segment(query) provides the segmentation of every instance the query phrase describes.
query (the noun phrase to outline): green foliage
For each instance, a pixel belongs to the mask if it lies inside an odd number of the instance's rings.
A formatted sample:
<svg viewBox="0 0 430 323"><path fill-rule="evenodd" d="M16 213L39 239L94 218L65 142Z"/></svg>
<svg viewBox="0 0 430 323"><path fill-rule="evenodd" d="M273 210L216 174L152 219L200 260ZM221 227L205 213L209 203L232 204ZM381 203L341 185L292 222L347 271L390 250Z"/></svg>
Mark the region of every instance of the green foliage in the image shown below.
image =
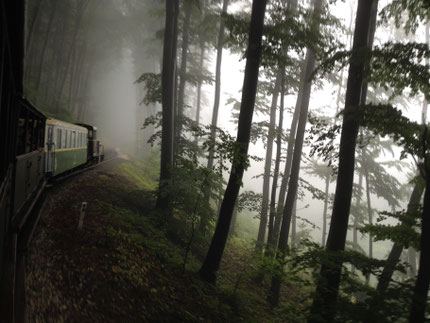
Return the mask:
<svg viewBox="0 0 430 323"><path fill-rule="evenodd" d="M251 212L259 213L261 211L262 199L262 194L260 193L256 193L253 191L245 191L239 195L237 203L237 207L239 212L242 212L243 210L247 210Z"/></svg>
<svg viewBox="0 0 430 323"><path fill-rule="evenodd" d="M399 28L403 26L406 32L410 32L414 33L417 29L420 23L425 23L429 20L430 8L430 3L426 0L393 0L384 7L381 11L380 15L383 22L387 23L391 19L393 19L396 27ZM408 19L404 22L404 14L406 11L408 15Z"/></svg>
<svg viewBox="0 0 430 323"><path fill-rule="evenodd" d="M366 225L360 229L361 232L366 233L370 233L373 237L375 241L391 240L394 242L407 248L411 246L418 250L420 249L419 238L420 240L420 234L413 227L420 227L420 216L423 210L416 205L413 212L409 213L405 211L389 212L380 212L376 224L372 225ZM393 225L389 225L381 223L389 217L396 218L400 224Z"/></svg>
<svg viewBox="0 0 430 323"><path fill-rule="evenodd" d="M388 42L380 46L375 46L371 51L367 48L356 51L339 51L324 61L316 70L314 74L320 73L325 74L331 72L339 63L341 68L352 63L357 63L370 61L368 80L373 84L380 86L387 90L389 89L393 91L392 98L403 93L404 91L409 90L411 96L420 92L428 95L430 88L428 81L430 77L430 72L425 64L425 59L430 57L430 51L427 44L410 42L410 43L402 43Z"/></svg>
<svg viewBox="0 0 430 323"><path fill-rule="evenodd" d="M143 73L134 83L144 83L145 92L145 96L140 104L145 103L143 104L147 105L154 103L162 103L161 80L161 74L151 73Z"/></svg>

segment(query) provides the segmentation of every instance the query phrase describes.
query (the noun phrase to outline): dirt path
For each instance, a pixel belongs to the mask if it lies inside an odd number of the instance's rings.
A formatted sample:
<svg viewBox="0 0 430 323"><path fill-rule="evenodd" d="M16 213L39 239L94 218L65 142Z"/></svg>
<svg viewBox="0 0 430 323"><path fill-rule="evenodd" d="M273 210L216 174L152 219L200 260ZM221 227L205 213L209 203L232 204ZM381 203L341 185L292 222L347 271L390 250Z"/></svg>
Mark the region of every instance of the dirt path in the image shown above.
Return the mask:
<svg viewBox="0 0 430 323"><path fill-rule="evenodd" d="M117 159L99 167L66 180L52 188L48 195L43 214L30 249L27 254L26 283L27 305L30 322L63 322L70 321L89 322L116 321L120 320L134 321L145 318L142 313L133 313L133 309L127 308L133 303L129 301L125 311L120 298L127 297L131 290L118 290L115 274L111 265L116 259L115 249L109 243L109 237L105 232L112 224L104 215L99 205L100 201L109 201L113 204L124 204L122 198L105 187L99 187L97 183L111 184L120 187L124 179L117 174L115 170L125 160ZM83 229L77 231L81 202L88 202Z"/></svg>

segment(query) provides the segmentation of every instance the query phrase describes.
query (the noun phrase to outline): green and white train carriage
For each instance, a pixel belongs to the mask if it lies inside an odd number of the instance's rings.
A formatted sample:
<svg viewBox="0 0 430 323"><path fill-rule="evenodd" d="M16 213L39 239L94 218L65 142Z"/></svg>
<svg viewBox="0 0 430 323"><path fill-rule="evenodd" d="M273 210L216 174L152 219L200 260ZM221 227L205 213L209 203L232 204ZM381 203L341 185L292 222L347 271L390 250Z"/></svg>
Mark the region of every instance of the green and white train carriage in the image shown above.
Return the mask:
<svg viewBox="0 0 430 323"><path fill-rule="evenodd" d="M45 170L48 175L55 176L86 163L87 161L87 145L88 131L86 128L76 125L50 118L46 120L45 137Z"/></svg>

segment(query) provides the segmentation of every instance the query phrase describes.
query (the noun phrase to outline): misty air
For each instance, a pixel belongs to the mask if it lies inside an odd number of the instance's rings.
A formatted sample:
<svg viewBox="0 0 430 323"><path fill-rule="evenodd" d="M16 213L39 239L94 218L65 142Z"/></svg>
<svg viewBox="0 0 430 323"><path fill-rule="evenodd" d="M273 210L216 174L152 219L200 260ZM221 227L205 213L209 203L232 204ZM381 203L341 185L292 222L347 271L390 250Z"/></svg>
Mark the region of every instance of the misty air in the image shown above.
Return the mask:
<svg viewBox="0 0 430 323"><path fill-rule="evenodd" d="M0 0L0 309L0 322L425 322L430 320L430 137L427 109L430 98L430 3L423 0Z"/></svg>

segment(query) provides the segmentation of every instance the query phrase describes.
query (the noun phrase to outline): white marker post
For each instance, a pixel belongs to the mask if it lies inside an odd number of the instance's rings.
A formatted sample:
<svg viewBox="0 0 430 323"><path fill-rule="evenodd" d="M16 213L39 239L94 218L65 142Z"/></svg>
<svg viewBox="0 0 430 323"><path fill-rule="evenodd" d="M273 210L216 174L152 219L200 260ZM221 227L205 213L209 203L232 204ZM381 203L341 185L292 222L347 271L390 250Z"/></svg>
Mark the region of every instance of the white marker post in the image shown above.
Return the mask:
<svg viewBox="0 0 430 323"><path fill-rule="evenodd" d="M82 202L81 208L80 210L80 214L78 226L78 230L81 230L83 225L83 220L85 215L87 204L87 202Z"/></svg>

